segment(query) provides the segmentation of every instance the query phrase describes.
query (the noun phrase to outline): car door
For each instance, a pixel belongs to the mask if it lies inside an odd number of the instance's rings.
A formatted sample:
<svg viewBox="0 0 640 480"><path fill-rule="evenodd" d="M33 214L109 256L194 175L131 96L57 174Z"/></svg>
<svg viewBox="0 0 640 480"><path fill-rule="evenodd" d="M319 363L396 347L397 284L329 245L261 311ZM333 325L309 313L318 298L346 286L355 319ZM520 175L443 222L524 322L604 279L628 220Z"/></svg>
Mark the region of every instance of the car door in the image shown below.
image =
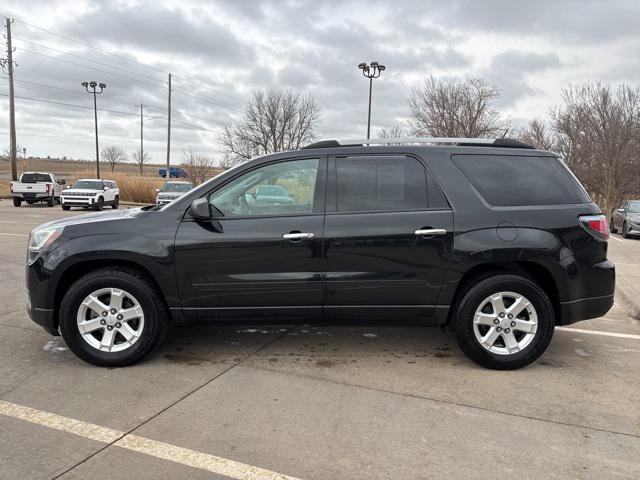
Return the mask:
<svg viewBox="0 0 640 480"><path fill-rule="evenodd" d="M298 315L319 315L322 309L321 262L320 248L322 239L326 159L318 157L286 160L269 162L239 173L231 180L207 195L213 219L204 221L196 220L186 215L179 227L175 241L175 264L184 315L188 317L205 317L226 316L235 314L244 316L291 313ZM255 191L261 185L280 185L286 188L292 202L261 202Z"/></svg>
<svg viewBox="0 0 640 480"><path fill-rule="evenodd" d="M396 316L401 312L407 317L428 315L434 312L447 268L453 240L453 214L445 198L420 158L406 155L335 156L329 160L326 215L324 239L325 271L325 311L339 315Z"/></svg>

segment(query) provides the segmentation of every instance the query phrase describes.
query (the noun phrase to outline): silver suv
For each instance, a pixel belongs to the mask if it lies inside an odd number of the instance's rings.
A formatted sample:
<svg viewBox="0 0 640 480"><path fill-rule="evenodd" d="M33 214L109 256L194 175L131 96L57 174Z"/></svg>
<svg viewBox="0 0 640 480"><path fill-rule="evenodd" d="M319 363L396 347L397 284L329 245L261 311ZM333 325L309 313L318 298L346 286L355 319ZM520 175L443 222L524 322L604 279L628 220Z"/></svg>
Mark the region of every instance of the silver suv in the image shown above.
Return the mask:
<svg viewBox="0 0 640 480"><path fill-rule="evenodd" d="M156 189L157 194L156 203L158 205L165 205L182 196L193 188L193 184L185 181L168 181L163 185L161 189Z"/></svg>

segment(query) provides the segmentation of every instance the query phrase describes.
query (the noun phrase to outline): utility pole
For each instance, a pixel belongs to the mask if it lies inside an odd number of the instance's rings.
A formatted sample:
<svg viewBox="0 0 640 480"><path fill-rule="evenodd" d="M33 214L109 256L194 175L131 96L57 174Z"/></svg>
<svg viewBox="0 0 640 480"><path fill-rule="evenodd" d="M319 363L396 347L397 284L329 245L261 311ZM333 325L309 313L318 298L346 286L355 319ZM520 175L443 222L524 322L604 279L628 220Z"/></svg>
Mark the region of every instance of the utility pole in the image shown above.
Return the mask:
<svg viewBox="0 0 640 480"><path fill-rule="evenodd" d="M13 51L11 33L11 26L12 20L6 18L6 25L7 51L7 58L2 60L2 65L7 65L8 69L9 95L9 110L10 132L10 174L13 181L17 180L17 146L16 137L15 114L14 92L13 69Z"/></svg>
<svg viewBox="0 0 640 480"><path fill-rule="evenodd" d="M172 75L170 72L168 75L168 104L167 137L167 142L166 163L167 161L166 170L166 180L170 180L170 149L171 127L171 83Z"/></svg>
<svg viewBox="0 0 640 480"><path fill-rule="evenodd" d="M376 62L372 62L369 64L363 62L358 65L358 67L362 72L363 76L369 78L369 94L368 109L367 132L367 139L371 138L370 137L371 109L372 93L372 80L376 78L380 77L382 71L383 71L387 68L385 66Z"/></svg>
<svg viewBox="0 0 640 480"><path fill-rule="evenodd" d="M100 179L99 150L98 131L97 108L97 102L96 98L97 94L101 94L104 90L106 88L106 84L102 83L99 84L95 81L86 82L86 81L81 83L82 86L85 87L86 91L93 94L94 106L95 137L96 159L96 178ZM100 87L100 91L96 91L96 87ZM91 87L91 90L88 88Z"/></svg>
<svg viewBox="0 0 640 480"><path fill-rule="evenodd" d="M140 166L140 173L142 176L143 170L144 159L143 140L143 104L141 101L140 108L140 150L139 154L140 156L139 160Z"/></svg>

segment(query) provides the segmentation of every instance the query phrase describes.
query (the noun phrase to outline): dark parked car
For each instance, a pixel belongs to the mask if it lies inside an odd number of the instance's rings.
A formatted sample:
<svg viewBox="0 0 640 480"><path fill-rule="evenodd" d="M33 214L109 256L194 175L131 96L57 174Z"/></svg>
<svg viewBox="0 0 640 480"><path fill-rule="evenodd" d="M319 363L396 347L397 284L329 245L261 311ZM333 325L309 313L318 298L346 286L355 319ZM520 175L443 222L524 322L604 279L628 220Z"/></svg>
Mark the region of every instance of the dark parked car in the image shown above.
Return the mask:
<svg viewBox="0 0 640 480"><path fill-rule="evenodd" d="M251 322L311 322L333 317L345 323L373 320L451 327L461 347L472 360L492 369L514 369L531 363L545 351L557 326L604 315L613 305L615 270L607 258L608 227L606 219L558 156L510 139L412 139L405 142L387 139L349 142L323 141L295 151L262 156L217 176L168 205L68 218L36 228L30 235L27 265L30 316L53 334L61 333L70 349L82 359L100 366L123 366L140 360L162 341L169 323L183 323L197 320ZM278 204L247 201L258 185L286 185L294 202Z"/></svg>
<svg viewBox="0 0 640 480"><path fill-rule="evenodd" d="M640 200L630 200L624 202L623 207L618 209L614 210L611 220L611 231L614 233L621 231L624 238L628 238L632 235L640 234Z"/></svg>

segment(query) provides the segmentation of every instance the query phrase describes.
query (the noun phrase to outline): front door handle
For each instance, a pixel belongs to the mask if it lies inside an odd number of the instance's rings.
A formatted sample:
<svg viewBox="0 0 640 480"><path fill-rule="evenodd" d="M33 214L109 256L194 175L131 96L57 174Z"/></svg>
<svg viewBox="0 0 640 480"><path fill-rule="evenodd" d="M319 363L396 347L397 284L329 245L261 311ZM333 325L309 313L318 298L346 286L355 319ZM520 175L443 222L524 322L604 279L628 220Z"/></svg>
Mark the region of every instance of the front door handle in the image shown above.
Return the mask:
<svg viewBox="0 0 640 480"><path fill-rule="evenodd" d="M282 237L284 239L291 240L296 241L294 240L310 239L314 238L314 233L294 232L290 232L292 233L283 234Z"/></svg>
<svg viewBox="0 0 640 480"><path fill-rule="evenodd" d="M417 229L419 230L415 230L414 234L417 236L427 236L440 235L444 235L447 233L446 229Z"/></svg>

